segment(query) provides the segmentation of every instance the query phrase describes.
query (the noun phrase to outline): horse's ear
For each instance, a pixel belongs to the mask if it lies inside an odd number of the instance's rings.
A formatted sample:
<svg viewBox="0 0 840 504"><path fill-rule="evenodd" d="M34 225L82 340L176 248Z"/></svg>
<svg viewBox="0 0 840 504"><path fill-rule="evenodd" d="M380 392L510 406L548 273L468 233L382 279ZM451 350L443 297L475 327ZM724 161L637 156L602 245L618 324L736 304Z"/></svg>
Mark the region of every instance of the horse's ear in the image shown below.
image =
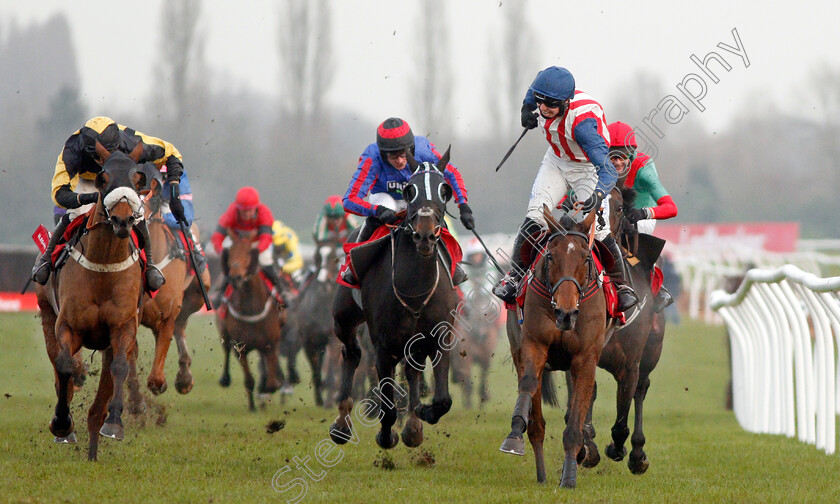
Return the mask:
<svg viewBox="0 0 840 504"><path fill-rule="evenodd" d="M144 146L143 141L138 141L138 142L133 149L129 155L129 157L137 163L138 163L143 152Z"/></svg>
<svg viewBox="0 0 840 504"><path fill-rule="evenodd" d="M138 170L133 173L132 178L132 183L136 191L141 194L146 194L149 192L150 188L147 187L147 181L146 174L143 172Z"/></svg>
<svg viewBox="0 0 840 504"><path fill-rule="evenodd" d="M554 218L551 211L548 206L544 204L542 210L543 215L549 228L549 232L552 234L560 231L565 232L565 228Z"/></svg>
<svg viewBox="0 0 840 504"><path fill-rule="evenodd" d="M450 157L451 143L444 154L441 158L436 164L436 166L441 173L445 172L447 167L449 163Z"/></svg>
<svg viewBox="0 0 840 504"><path fill-rule="evenodd" d="M161 193L162 187L161 183L158 179L154 178L153 178L150 184L150 191L153 195L157 195Z"/></svg>
<svg viewBox="0 0 840 504"><path fill-rule="evenodd" d="M403 192L403 199L407 204L413 202L417 194L417 186L410 184L404 187Z"/></svg>
<svg viewBox="0 0 840 504"><path fill-rule="evenodd" d="M95 151L100 159L104 162L112 155L98 140L95 143Z"/></svg>
<svg viewBox="0 0 840 504"><path fill-rule="evenodd" d="M99 172L96 176L94 183L95 187L102 193L107 187L109 183L110 177L109 173L104 172Z"/></svg>
<svg viewBox="0 0 840 504"><path fill-rule="evenodd" d="M418 163L414 157L410 149L406 149L407 162L409 167L413 173L417 168L418 166Z"/></svg>
<svg viewBox="0 0 840 504"><path fill-rule="evenodd" d="M453 190L451 186L447 183L442 183L439 187L439 195L444 204L450 201L453 195Z"/></svg>

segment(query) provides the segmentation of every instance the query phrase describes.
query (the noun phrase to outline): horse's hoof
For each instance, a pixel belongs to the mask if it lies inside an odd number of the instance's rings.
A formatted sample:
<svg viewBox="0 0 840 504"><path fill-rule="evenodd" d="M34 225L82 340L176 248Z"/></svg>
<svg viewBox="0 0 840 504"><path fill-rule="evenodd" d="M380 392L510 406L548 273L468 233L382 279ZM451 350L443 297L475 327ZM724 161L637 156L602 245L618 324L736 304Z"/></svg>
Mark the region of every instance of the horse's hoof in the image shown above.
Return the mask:
<svg viewBox="0 0 840 504"><path fill-rule="evenodd" d="M49 429L52 434L57 438L63 438L67 437L74 432L74 422L72 418L72 415L68 415L69 422L60 422L57 416L54 416L49 425Z"/></svg>
<svg viewBox="0 0 840 504"><path fill-rule="evenodd" d="M175 384L176 390L179 394L188 394L192 389L194 385L194 380L192 376L182 377L179 375L177 375Z"/></svg>
<svg viewBox="0 0 840 504"><path fill-rule="evenodd" d="M166 391L168 387L165 380L160 383L157 383L150 381L147 382L147 387L155 396L163 394Z"/></svg>
<svg viewBox="0 0 840 504"><path fill-rule="evenodd" d="M500 448L502 452L516 455L523 456L525 452L524 437L507 437L503 442Z"/></svg>
<svg viewBox="0 0 840 504"><path fill-rule="evenodd" d="M606 449L606 455L614 461L621 461L626 455L626 449L623 445L620 451L616 448L614 443L610 443Z"/></svg>
<svg viewBox="0 0 840 504"><path fill-rule="evenodd" d="M562 488L568 488L572 489L576 487L577 464L574 458L567 457L564 460L562 471L562 474L560 486Z"/></svg>
<svg viewBox="0 0 840 504"><path fill-rule="evenodd" d="M638 475L642 475L648 470L649 466L649 461L645 453L642 451L641 457L637 457L632 454L628 460L628 467L632 474Z"/></svg>
<svg viewBox="0 0 840 504"><path fill-rule="evenodd" d="M55 437L53 441L57 444L76 444L77 440L75 432L71 432L68 436L62 437Z"/></svg>
<svg viewBox="0 0 840 504"><path fill-rule="evenodd" d="M124 439L124 429L122 425L115 423L108 423L104 423L99 432L104 437L106 437L120 441Z"/></svg>
<svg viewBox="0 0 840 504"><path fill-rule="evenodd" d="M231 383L231 379L229 375L222 375L224 376L220 377L219 382L220 386L225 387L229 387Z"/></svg>
<svg viewBox="0 0 840 504"><path fill-rule="evenodd" d="M581 463L582 467L589 468L596 467L599 463L601 458L596 444L590 442L585 445L586 449L586 456Z"/></svg>
<svg viewBox="0 0 840 504"><path fill-rule="evenodd" d="M333 423L330 428L330 437L335 444L341 445L346 444L351 437L351 433L349 428L343 429L339 427L337 423Z"/></svg>
<svg viewBox="0 0 840 504"><path fill-rule="evenodd" d="M382 438L383 431L379 431L376 435L376 441L379 446L384 449L390 449L396 446L399 441L399 437L396 432L389 430L390 438L386 444Z"/></svg>
<svg viewBox="0 0 840 504"><path fill-rule="evenodd" d="M147 407L145 402L142 398L138 401L131 401L128 406L128 412L133 415L140 415L146 412Z"/></svg>
<svg viewBox="0 0 840 504"><path fill-rule="evenodd" d="M423 435L422 424L418 421L414 422L408 421L401 433L401 439L406 446L412 448L420 446L423 441ZM417 424L413 425L413 423Z"/></svg>

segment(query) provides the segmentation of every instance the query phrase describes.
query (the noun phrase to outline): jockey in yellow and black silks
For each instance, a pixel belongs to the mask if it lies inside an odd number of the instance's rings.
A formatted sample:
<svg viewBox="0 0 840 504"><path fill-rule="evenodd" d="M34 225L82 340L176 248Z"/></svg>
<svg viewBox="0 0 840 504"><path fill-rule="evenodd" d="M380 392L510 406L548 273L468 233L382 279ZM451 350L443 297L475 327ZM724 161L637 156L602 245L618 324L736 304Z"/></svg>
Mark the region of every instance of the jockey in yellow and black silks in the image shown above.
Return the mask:
<svg viewBox="0 0 840 504"><path fill-rule="evenodd" d="M139 163L151 162L159 169L166 165L166 180L171 186L170 209L177 219L186 222L180 198L179 181L184 168L181 155L172 144L155 137L149 136L117 123L108 117L99 116L91 119L81 128L70 135L58 157L52 181L52 199L57 206L68 210L54 230L47 249L38 259L32 271L32 279L42 285L46 284L51 270L51 255L71 220L89 211L98 201L98 193L94 181L104 162L96 153L97 141L110 152L121 151L128 154L142 141L143 147ZM146 283L148 290L158 290L166 280L154 263L151 253L145 220L140 219L134 227L141 236L147 260Z"/></svg>

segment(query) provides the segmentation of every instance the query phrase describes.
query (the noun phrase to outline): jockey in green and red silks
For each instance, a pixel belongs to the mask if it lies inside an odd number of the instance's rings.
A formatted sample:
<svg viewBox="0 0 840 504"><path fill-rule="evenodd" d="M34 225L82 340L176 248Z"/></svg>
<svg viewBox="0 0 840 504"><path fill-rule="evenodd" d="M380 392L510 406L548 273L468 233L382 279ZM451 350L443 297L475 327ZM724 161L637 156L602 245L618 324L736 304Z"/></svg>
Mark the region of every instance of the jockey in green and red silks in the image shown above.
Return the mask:
<svg viewBox="0 0 840 504"><path fill-rule="evenodd" d="M633 189L635 193L632 207L623 211L628 224L636 226L639 233L653 234L657 220L663 220L675 217L678 212L677 206L659 179L653 160L646 153L639 151L633 128L625 123L615 122L608 125L610 137L610 158L619 173L618 187ZM661 287L654 300L654 308L658 313L673 302L673 298L666 288Z"/></svg>

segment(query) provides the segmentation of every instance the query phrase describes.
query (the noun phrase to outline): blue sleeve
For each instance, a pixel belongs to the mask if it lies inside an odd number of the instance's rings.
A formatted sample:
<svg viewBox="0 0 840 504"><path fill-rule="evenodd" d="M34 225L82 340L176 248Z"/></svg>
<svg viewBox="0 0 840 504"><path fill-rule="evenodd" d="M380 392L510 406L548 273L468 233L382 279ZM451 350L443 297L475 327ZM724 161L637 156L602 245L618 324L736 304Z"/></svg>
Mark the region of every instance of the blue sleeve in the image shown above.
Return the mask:
<svg viewBox="0 0 840 504"><path fill-rule="evenodd" d="M194 219L194 207L191 199L191 189L188 177L185 170L181 176L179 185L180 191L181 201L184 208L184 215L187 222L187 226L191 225ZM180 226L171 212L166 212L163 217L165 224L173 229L179 230ZM170 184L165 182L162 189L162 194L164 201L168 201L171 196ZM190 198L185 199L188 195Z"/></svg>
<svg viewBox="0 0 840 504"><path fill-rule="evenodd" d="M530 87L529 88L526 93L525 97L523 101L523 105L526 105L532 110L536 109L537 107L536 101L534 97L534 94Z"/></svg>
<svg viewBox="0 0 840 504"><path fill-rule="evenodd" d="M589 159L596 168L598 175L598 182L596 186L596 190L601 190L606 196L615 185L617 180L617 172L608 157L608 148L604 139L598 132L596 119L588 118L580 122L574 129L574 139L584 151Z"/></svg>
<svg viewBox="0 0 840 504"><path fill-rule="evenodd" d="M351 178L350 184L343 198L343 205L346 211L363 216L375 216L375 211L374 207L364 200L370 191L373 185L379 176L379 165L373 156L378 156L378 150L373 151L375 144L367 148L360 158L358 166L354 174Z"/></svg>

